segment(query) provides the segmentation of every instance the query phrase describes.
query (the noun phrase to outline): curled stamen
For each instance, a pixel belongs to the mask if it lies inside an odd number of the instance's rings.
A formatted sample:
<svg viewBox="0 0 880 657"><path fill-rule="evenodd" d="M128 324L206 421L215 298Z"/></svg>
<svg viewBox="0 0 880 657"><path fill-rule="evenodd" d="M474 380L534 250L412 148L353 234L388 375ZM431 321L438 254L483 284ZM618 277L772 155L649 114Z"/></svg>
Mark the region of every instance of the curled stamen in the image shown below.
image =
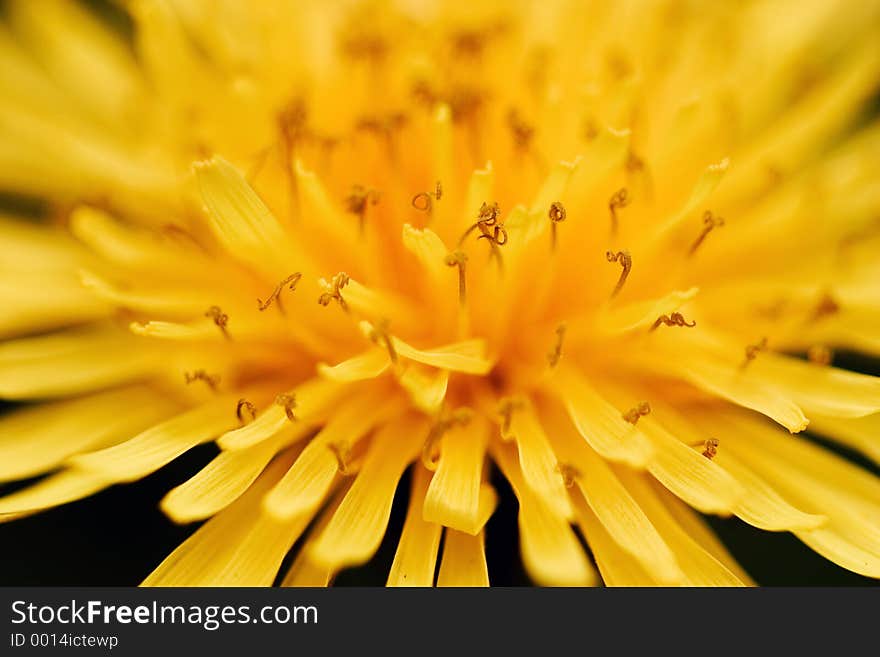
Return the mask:
<svg viewBox="0 0 880 657"><path fill-rule="evenodd" d="M422 449L421 458L422 463L430 471L435 471L440 457L438 445L444 434L454 427L467 425L471 420L473 416L473 411L466 407L461 407L450 413L446 413L441 416L430 429Z"/></svg>
<svg viewBox="0 0 880 657"><path fill-rule="evenodd" d="M229 339L230 337L227 330L228 319L228 315L222 312L219 306L212 306L205 312L204 316L212 319L216 326L218 327L225 338Z"/></svg>
<svg viewBox="0 0 880 657"><path fill-rule="evenodd" d="M256 406L246 399L243 398L238 400L236 408L236 416L240 423L244 423L243 411L246 411L250 414L252 422L256 418L257 412Z"/></svg>
<svg viewBox="0 0 880 657"><path fill-rule="evenodd" d="M557 239L557 224L565 221L567 214L565 209L561 202L555 200L550 206L548 213L548 216L551 222L551 244L552 250L556 251Z"/></svg>
<svg viewBox="0 0 880 657"><path fill-rule="evenodd" d="M828 347L824 345L812 345L807 351L807 357L810 362L819 365L827 366L833 361L833 351Z"/></svg>
<svg viewBox="0 0 880 657"><path fill-rule="evenodd" d="M758 353L766 350L768 345L768 338L763 336L759 342L746 346L745 351L745 359L743 362L742 367L744 368L757 357Z"/></svg>
<svg viewBox="0 0 880 657"><path fill-rule="evenodd" d="M382 319L374 325L370 332L369 339L378 345L383 346L387 349L391 362L396 365L398 360L398 356L394 346L392 337L389 331L389 321L386 319Z"/></svg>
<svg viewBox="0 0 880 657"><path fill-rule="evenodd" d="M657 329L660 325L686 327L696 327L696 322L694 321L688 322L680 312L674 312L669 315L662 315L655 321L650 330L653 331Z"/></svg>
<svg viewBox="0 0 880 657"><path fill-rule="evenodd" d="M442 188L440 180L436 182L435 190L432 192L421 192L415 195L412 199L411 204L417 210L432 214L434 200L439 201L442 196Z"/></svg>
<svg viewBox="0 0 880 657"><path fill-rule="evenodd" d="M282 290L285 285L289 285L289 291L295 291L297 284L303 275L298 272L285 278L276 286L271 294L265 302L257 299L259 311L264 311L271 305L273 301L277 301L278 308L283 311L280 295Z"/></svg>
<svg viewBox="0 0 880 657"><path fill-rule="evenodd" d="M184 372L185 381L187 385L200 380L206 383L212 390L216 390L220 382L220 375L211 375L201 368L192 372Z"/></svg>
<svg viewBox="0 0 880 657"><path fill-rule="evenodd" d="M340 272L332 277L330 284L331 291L322 293L319 297L318 302L321 306L327 306L335 299L343 310L348 311L348 306L345 300L342 296L341 291L350 281L350 277L344 272Z"/></svg>
<svg viewBox="0 0 880 657"><path fill-rule="evenodd" d="M561 462L557 462L556 467L556 471L561 475L565 488L571 488L581 476L581 472L574 466L570 464Z"/></svg>
<svg viewBox="0 0 880 657"><path fill-rule="evenodd" d="M718 447L720 443L718 439L712 438L708 438L703 444L703 450L702 455L708 459L712 460L716 456Z"/></svg>
<svg viewBox="0 0 880 657"><path fill-rule="evenodd" d="M691 246L688 252L688 256L693 255L709 234L714 228L724 226L725 220L721 217L716 217L711 211L706 210L703 216L703 220L704 226L700 234Z"/></svg>
<svg viewBox="0 0 880 657"><path fill-rule="evenodd" d="M275 404L284 408L287 419L292 422L298 421L294 414L294 410L296 407L296 399L295 394L289 393L279 394L275 400Z"/></svg>
<svg viewBox="0 0 880 657"><path fill-rule="evenodd" d="M633 425L636 425L640 417L648 415L651 411L650 404L646 401L642 401L636 406L630 409L625 413L621 415L625 421Z"/></svg>
<svg viewBox="0 0 880 657"><path fill-rule="evenodd" d="M622 288L632 268L632 257L628 251L617 251L619 252L606 251L606 258L608 262L619 262L622 268L622 271L615 287L611 295L612 298L618 294Z"/></svg>
<svg viewBox="0 0 880 657"><path fill-rule="evenodd" d="M561 324L556 327L555 332L556 337L553 349L547 355L549 366L552 368L556 367L562 355L562 348L567 329L566 324Z"/></svg>
<svg viewBox="0 0 880 657"><path fill-rule="evenodd" d="M367 188L359 184L353 185L349 193L344 199L346 206L348 212L357 216L359 223L359 232L363 234L365 223L365 219L368 203L375 206L379 200L379 192L372 188Z"/></svg>
<svg viewBox="0 0 880 657"><path fill-rule="evenodd" d="M511 397L507 397L500 400L497 410L502 419L501 432L503 438L508 438L509 436L513 412L524 407L524 403L522 399Z"/></svg>
<svg viewBox="0 0 880 657"><path fill-rule="evenodd" d="M500 208L497 202L490 204L483 202L479 211L477 221L466 230L459 239L458 246L460 248L468 236L475 230L479 229L481 234L478 239L488 239L493 245L500 246L507 242L507 232L503 225L499 222Z"/></svg>
<svg viewBox="0 0 880 657"><path fill-rule="evenodd" d="M450 267L458 267L459 291L459 301L461 306L464 306L466 302L466 264L468 259L466 254L461 249L447 255L445 259L445 264Z"/></svg>
<svg viewBox="0 0 880 657"><path fill-rule="evenodd" d="M611 220L611 226L612 234L616 234L618 229L618 220L617 211L628 206L630 202L630 198L626 188L621 188L612 195L608 204Z"/></svg>

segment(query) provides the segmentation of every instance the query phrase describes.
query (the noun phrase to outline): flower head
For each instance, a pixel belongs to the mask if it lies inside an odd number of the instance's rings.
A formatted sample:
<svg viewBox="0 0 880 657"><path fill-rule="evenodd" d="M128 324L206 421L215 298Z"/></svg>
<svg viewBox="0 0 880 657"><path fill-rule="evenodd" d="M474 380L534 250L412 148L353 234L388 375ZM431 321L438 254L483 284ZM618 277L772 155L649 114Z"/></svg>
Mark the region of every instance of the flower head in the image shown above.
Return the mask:
<svg viewBox="0 0 880 657"><path fill-rule="evenodd" d="M878 2L851 2L850 12L824 2L714 4L656 0L616 3L517 2L449 3L227 3L142 0L125 3L134 43L77 2L10 2L0 70L0 186L41 200L48 211L41 225L5 219L0 396L39 402L0 418L0 478L46 477L0 500L0 519L29 515L150 474L202 442L217 442L220 455L165 496L161 508L175 522L207 521L144 582L163 585L326 584L342 569L370 560L386 533L394 495L408 495L408 511L388 579L390 585L483 585L489 582L483 539L498 497L490 475L499 471L518 500L519 550L534 582L552 585L740 585L751 581L695 512L737 517L763 530L792 532L820 554L855 572L880 578L880 480L797 434L807 428L878 459L880 379L833 367L833 348L880 352L878 122L856 119L876 89L880 65ZM278 571L295 544L292 567ZM411 490L397 490L408 469Z"/></svg>

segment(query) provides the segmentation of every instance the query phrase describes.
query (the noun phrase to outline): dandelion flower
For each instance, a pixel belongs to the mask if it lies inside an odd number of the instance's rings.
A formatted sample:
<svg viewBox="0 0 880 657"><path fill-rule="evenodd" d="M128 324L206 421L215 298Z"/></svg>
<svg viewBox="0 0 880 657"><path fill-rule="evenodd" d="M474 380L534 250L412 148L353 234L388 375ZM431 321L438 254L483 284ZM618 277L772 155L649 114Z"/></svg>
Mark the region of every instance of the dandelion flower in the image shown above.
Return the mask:
<svg viewBox="0 0 880 657"><path fill-rule="evenodd" d="M0 189L44 208L42 222L2 219L0 396L29 404L0 417L0 476L5 482L41 477L0 499L1 520L13 520L149 475L199 444L216 442L220 455L165 496L160 507L175 523L205 522L146 578L146 585L327 585L340 570L369 561L386 534L394 495L405 496L408 510L387 581L389 585L486 585L485 527L499 500L492 473L501 472L517 497L520 556L533 582L544 585L750 585L751 581L699 515L735 516L764 531L791 532L822 556L856 573L880 578L880 480L799 434L807 429L880 460L880 379L834 367L835 348L880 354L880 124L869 106L880 78L880 4L874 1L701 3L667 0L616 2L343 3L132 0L99 13L77 2L11 0L0 33Z"/></svg>

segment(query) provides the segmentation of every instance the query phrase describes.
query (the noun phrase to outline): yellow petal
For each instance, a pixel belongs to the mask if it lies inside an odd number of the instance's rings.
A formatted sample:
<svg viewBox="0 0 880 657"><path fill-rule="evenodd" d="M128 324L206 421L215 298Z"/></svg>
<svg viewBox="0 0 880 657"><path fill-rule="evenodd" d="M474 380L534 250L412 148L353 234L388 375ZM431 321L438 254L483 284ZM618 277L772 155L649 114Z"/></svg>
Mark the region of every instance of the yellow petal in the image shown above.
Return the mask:
<svg viewBox="0 0 880 657"><path fill-rule="evenodd" d="M841 417L859 417L880 412L880 377L866 375L831 367L814 368L810 363L792 358L768 354L766 358L758 357L752 365L756 366L752 374L757 377L764 377L789 396L809 414L813 413Z"/></svg>
<svg viewBox="0 0 880 657"><path fill-rule="evenodd" d="M48 335L8 341L0 345L0 397L15 399L62 396L96 390L125 382L143 379L159 370L164 365L155 350L137 343L134 338L116 330L95 328L66 331Z"/></svg>
<svg viewBox="0 0 880 657"><path fill-rule="evenodd" d="M0 522L7 514L14 516L31 513L87 497L109 486L114 483L96 473L68 468L41 480L37 483L0 499Z"/></svg>
<svg viewBox="0 0 880 657"><path fill-rule="evenodd" d="M706 200L719 184L730 166L730 160L725 158L721 161L709 165L698 180L689 197L682 207L665 221L656 232L659 237L665 235L680 225L683 220L687 218L704 205Z"/></svg>
<svg viewBox="0 0 880 657"><path fill-rule="evenodd" d="M625 551L610 535L591 509L582 498L575 498L574 506L577 522L593 553L599 571L606 586L621 587L635 587L651 586L662 584L653 577L633 555Z"/></svg>
<svg viewBox="0 0 880 657"><path fill-rule="evenodd" d="M568 519L573 517L568 495L558 468L556 455L544 430L531 405L524 401L525 407L515 409L511 416L509 431L503 438L515 440L518 451L519 460L525 482L532 490L538 496L559 515Z"/></svg>
<svg viewBox="0 0 880 657"><path fill-rule="evenodd" d="M173 413L179 407L166 397L145 386L132 386L67 401L49 403L17 410L0 417L0 481L26 478L44 472L59 464L72 454L109 445L130 436Z"/></svg>
<svg viewBox="0 0 880 657"><path fill-rule="evenodd" d="M683 291L674 291L658 299L628 304L620 307L607 307L603 309L604 314L599 318L599 326L608 333L621 333L643 328L650 328L660 315L669 314L678 310L685 303L691 300L697 295L699 288L693 287Z"/></svg>
<svg viewBox="0 0 880 657"><path fill-rule="evenodd" d="M693 354L686 359L676 356L671 360L664 361L663 370L668 372L670 368L680 371L685 378L699 388L715 395L722 397L742 406L756 410L772 418L793 432L799 432L806 428L808 421L800 407L788 397L782 394L772 381L764 377L759 377L748 371L754 363L744 369L735 364L722 362L707 354Z"/></svg>
<svg viewBox="0 0 880 657"><path fill-rule="evenodd" d="M273 404L259 415L251 422L240 428L227 432L217 440L223 450L234 450L247 448L273 436L290 424L286 411L281 405ZM295 417L306 427L312 427L315 421L320 419L326 408L334 403L343 389L338 383L317 378L306 381L287 394L294 394L296 401Z"/></svg>
<svg viewBox="0 0 880 657"><path fill-rule="evenodd" d="M318 363L317 370L320 375L331 380L343 383L375 378L387 370L390 364L390 359L387 351L375 348L332 366L322 363Z"/></svg>
<svg viewBox="0 0 880 657"><path fill-rule="evenodd" d="M270 586L274 580L285 556L312 518L310 513L283 521L278 520L262 512L259 501L289 465L290 459L280 458L272 464L248 492L201 527L162 562L143 582L141 586Z"/></svg>
<svg viewBox="0 0 880 657"><path fill-rule="evenodd" d="M200 194L206 208L211 227L220 242L228 251L262 271L279 276L287 275L292 250L299 256L298 249L292 248L283 228L256 193L248 184L240 172L224 159L216 157L211 160L194 164L194 171ZM302 257L292 259L300 270L308 263Z"/></svg>
<svg viewBox="0 0 880 657"><path fill-rule="evenodd" d="M685 576L684 584L690 586L741 586L745 583L714 555L698 542L690 533L690 527L686 531L671 514L661 500L657 491L651 487L644 475L626 472L618 467L615 471L620 480L640 506L673 552L680 568Z"/></svg>
<svg viewBox="0 0 880 657"><path fill-rule="evenodd" d="M377 399L375 394L366 394L346 402L329 420L322 430L311 440L290 469L266 497L264 507L268 513L280 519L286 519L314 511L326 495L338 472L339 462L330 445L352 447L399 404L397 399Z"/></svg>
<svg viewBox="0 0 880 657"><path fill-rule="evenodd" d="M450 374L448 370L428 371L415 364L405 369L399 376L399 382L408 392L413 403L419 410L432 415L438 412L445 399Z"/></svg>
<svg viewBox="0 0 880 657"><path fill-rule="evenodd" d="M448 279L448 272L444 260L449 251L437 234L427 228L421 229L414 228L408 224L404 224L402 240L405 247L415 255L425 272L436 281Z"/></svg>
<svg viewBox="0 0 880 657"><path fill-rule="evenodd" d="M474 339L438 347L428 350L417 349L395 336L391 336L392 343L398 356L416 361L431 366L448 370L480 375L485 374L491 369L492 362L485 358L486 346L485 339ZM369 322L363 321L360 325L363 334L370 337L374 332L374 328Z"/></svg>
<svg viewBox="0 0 880 657"><path fill-rule="evenodd" d="M741 485L743 491L733 509L734 513L743 520L757 527L770 531L805 529L812 529L824 524L826 520L824 516L807 513L791 505L763 478L725 448L726 441L719 448L714 460ZM701 451L706 437L714 434L695 425L690 416L677 413L669 407L661 404L654 404L654 410L658 419L678 438L686 444ZM725 420L718 417L712 425Z"/></svg>
<svg viewBox="0 0 880 657"><path fill-rule="evenodd" d="M237 421L230 409L236 401L233 397L222 396L153 427L124 442L101 450L73 456L69 462L77 468L98 474L111 481L133 481L160 468L196 445L211 440Z"/></svg>
<svg viewBox="0 0 880 657"><path fill-rule="evenodd" d="M692 506L705 513L730 514L745 492L742 486L728 473L713 460L704 457L699 451L690 448L678 440L650 418L643 418L640 422L646 435L651 439L655 447L655 454L648 466L649 472L672 492Z"/></svg>
<svg viewBox="0 0 880 657"><path fill-rule="evenodd" d="M439 572L437 585L443 587L489 587L489 582L484 543L484 535L482 531L475 536L447 528L445 533L442 558Z"/></svg>
<svg viewBox="0 0 880 657"><path fill-rule="evenodd" d="M288 571L281 582L281 587L325 587L329 585L337 571L333 568L315 563L309 556L311 542L323 533L332 518L335 514L350 487L342 486L333 499L322 512L305 540L305 544L301 547Z"/></svg>
<svg viewBox="0 0 880 657"><path fill-rule="evenodd" d="M386 425L379 431L373 440L357 478L326 527L309 546L310 559L317 564L334 570L366 562L378 549L388 524L393 498L400 478L407 465L416 457L427 429L425 423L406 419Z"/></svg>
<svg viewBox="0 0 880 657"><path fill-rule="evenodd" d="M820 434L860 451L880 465L880 413L857 418L839 418L811 414L811 422L810 429Z"/></svg>
<svg viewBox="0 0 880 657"><path fill-rule="evenodd" d="M488 430L487 423L476 418L467 425L454 427L444 434L441 441L440 459L431 481L426 497L423 512L423 519L475 535L480 531L480 498L482 474Z"/></svg>
<svg viewBox="0 0 880 657"><path fill-rule="evenodd" d="M222 452L198 473L187 481L169 491L159 505L171 519L178 523L186 523L207 518L222 510L241 496L258 477L278 451L284 446L305 435L306 431L287 429L274 437L245 449Z"/></svg>
<svg viewBox="0 0 880 657"><path fill-rule="evenodd" d="M525 567L534 581L541 586L585 586L596 584L596 574L589 562L571 527L563 517L558 515L526 486L515 458L506 446L499 446L492 454L513 488L519 502L518 524L520 535L520 547Z"/></svg>
<svg viewBox="0 0 880 657"><path fill-rule="evenodd" d="M93 272L81 269L78 273L80 285L93 297L99 298L104 302L130 309L151 313L163 313L190 316L203 313L205 308L204 299L204 292L176 289L122 289L113 285Z"/></svg>
<svg viewBox="0 0 880 657"><path fill-rule="evenodd" d="M552 384L564 402L572 421L583 437L597 453L609 460L622 462L635 467L645 467L653 451L650 441L635 427L624 420L620 411L596 393L583 376L567 365L561 363L554 371Z"/></svg>
<svg viewBox="0 0 880 657"><path fill-rule="evenodd" d="M587 524L594 518L603 526L603 531L624 551L641 563L641 567L656 583L678 583L683 577L672 552L640 507L620 482L606 463L586 444L569 431L564 434L554 434L554 443L565 463L575 468L575 481L591 511L587 515ZM623 566L627 560L617 559L616 550L609 550L608 559L621 561ZM579 515L579 522L584 522L584 518ZM634 573L640 573L640 569L635 569Z"/></svg>
<svg viewBox="0 0 880 657"><path fill-rule="evenodd" d="M398 586L429 587L433 585L437 554L440 541L442 525L425 521L422 512L426 494L432 474L418 463L413 468L413 482L407 515L386 585L393 587Z"/></svg>

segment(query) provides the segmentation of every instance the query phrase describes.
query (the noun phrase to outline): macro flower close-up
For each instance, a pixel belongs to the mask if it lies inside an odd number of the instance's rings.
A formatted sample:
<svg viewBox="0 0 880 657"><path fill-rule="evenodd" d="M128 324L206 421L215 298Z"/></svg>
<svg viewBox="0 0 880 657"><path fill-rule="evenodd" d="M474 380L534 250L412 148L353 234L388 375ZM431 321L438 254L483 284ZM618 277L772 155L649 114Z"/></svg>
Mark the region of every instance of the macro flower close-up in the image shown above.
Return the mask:
<svg viewBox="0 0 880 657"><path fill-rule="evenodd" d="M528 582L543 586L748 586L765 583L735 558L736 547L714 531L730 518L764 539L787 532L824 560L867 579L880 574L880 237L880 3L875 0L698 2L686 0L494 1L3 0L0 11L0 538L67 505L143 481L208 446L210 457L166 487L158 507L182 539L129 583L150 586L325 586L390 549L379 579L390 586L487 586L513 583L497 563L518 560ZM111 536L118 517L145 518L156 506L127 504L98 521Z"/></svg>

